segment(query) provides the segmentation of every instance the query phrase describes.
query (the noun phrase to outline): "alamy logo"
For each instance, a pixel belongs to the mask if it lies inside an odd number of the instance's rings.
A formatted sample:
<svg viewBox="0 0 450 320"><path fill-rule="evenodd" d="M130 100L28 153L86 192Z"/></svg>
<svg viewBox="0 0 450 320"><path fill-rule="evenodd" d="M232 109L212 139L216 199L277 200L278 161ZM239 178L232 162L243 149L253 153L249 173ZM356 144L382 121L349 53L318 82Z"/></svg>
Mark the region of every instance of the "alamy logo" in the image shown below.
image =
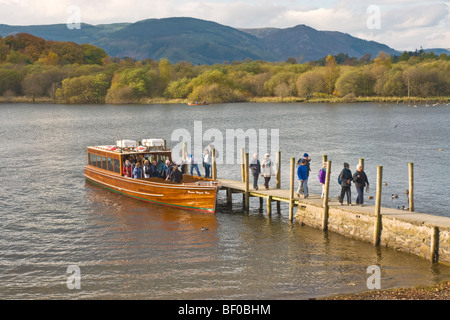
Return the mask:
<svg viewBox="0 0 450 320"><path fill-rule="evenodd" d="M71 290L76 289L81 289L81 272L80 268L76 265L69 265L67 269L67 273L70 274L67 279L67 288Z"/></svg>
<svg viewBox="0 0 450 320"><path fill-rule="evenodd" d="M67 8L67 12L69 16L67 20L67 28L70 30L77 29L81 29L81 11L80 7L73 5L72 5Z"/></svg>
<svg viewBox="0 0 450 320"><path fill-rule="evenodd" d="M375 265L372 265L367 268L367 273L371 275L367 278L367 288L372 290L373 289L381 289L381 270L379 266Z"/></svg>
<svg viewBox="0 0 450 320"><path fill-rule="evenodd" d="M180 128L173 131L171 137L171 142L178 142L172 150L172 157L175 162L182 162L182 154L183 144L187 143L187 148L186 152L193 154L196 159L201 159L204 152L204 146L213 145L216 152L216 164L241 164L240 149L243 148L251 155L256 153L262 156L267 153L275 154L279 149L279 129L263 129L248 129L244 131L243 129L226 129L225 132L215 128L210 128L203 132L203 125L202 121L195 121L193 133L185 128Z"/></svg>

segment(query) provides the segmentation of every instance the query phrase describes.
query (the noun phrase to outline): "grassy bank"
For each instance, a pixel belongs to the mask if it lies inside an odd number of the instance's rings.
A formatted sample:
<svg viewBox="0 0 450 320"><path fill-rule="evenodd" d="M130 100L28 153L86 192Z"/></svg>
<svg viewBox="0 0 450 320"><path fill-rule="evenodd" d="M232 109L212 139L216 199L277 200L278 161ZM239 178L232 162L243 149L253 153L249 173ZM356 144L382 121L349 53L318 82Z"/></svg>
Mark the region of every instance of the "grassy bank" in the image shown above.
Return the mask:
<svg viewBox="0 0 450 320"><path fill-rule="evenodd" d="M450 103L450 97L430 97L426 98L418 97L357 97L352 98L344 97L340 98L336 97L328 98L316 98L306 99L298 97L256 97L241 102L264 103L360 103L364 102L391 103L432 104L445 104ZM13 97L0 97L0 104L11 103L31 103L41 104L45 103L50 104L62 103L47 97L32 98L24 96L15 96ZM132 103L145 105L152 104L186 104L191 101L184 99L147 98L142 100L138 103Z"/></svg>

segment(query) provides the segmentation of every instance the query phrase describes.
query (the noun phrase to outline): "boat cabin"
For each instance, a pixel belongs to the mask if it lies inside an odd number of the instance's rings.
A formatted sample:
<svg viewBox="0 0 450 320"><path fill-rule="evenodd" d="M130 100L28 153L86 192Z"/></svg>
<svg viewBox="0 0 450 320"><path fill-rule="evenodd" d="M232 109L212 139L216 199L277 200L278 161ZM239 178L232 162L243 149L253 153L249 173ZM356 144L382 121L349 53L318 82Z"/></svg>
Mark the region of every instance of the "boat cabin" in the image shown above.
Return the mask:
<svg viewBox="0 0 450 320"><path fill-rule="evenodd" d="M109 145L101 146L92 146L87 148L87 161L88 165L120 175L122 175L125 161L128 160L133 163L140 163L142 167L145 160L149 160L149 162L156 161L158 164L163 163L167 160L172 161L171 153L170 149L166 149L164 140L156 139L152 139L153 142L148 143L149 140L142 140L143 144L129 140L118 140L114 146ZM133 143L122 143L125 141L129 142ZM157 143L153 140L158 140L158 143Z"/></svg>

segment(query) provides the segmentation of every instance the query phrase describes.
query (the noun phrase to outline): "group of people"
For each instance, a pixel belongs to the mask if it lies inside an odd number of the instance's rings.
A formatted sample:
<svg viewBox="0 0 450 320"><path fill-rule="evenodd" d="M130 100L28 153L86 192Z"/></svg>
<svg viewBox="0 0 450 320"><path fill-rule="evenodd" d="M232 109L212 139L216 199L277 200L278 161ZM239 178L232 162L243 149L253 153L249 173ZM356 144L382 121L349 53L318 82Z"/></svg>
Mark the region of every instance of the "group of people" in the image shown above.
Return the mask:
<svg viewBox="0 0 450 320"><path fill-rule="evenodd" d="M348 163L344 163L344 167L338 177L338 182L341 187L341 191L337 201L342 205L346 196L348 205L352 206L351 195L351 184L354 183L357 191L356 205L364 206L364 187L368 192L369 188L369 182L366 173L365 173L361 164L356 165L356 172L352 174ZM299 197L301 192L304 192L304 196L306 199L308 195L307 186L307 182L309 175L310 168L309 165L310 160L309 155L305 153L298 170L299 187L297 191ZM323 198L325 193L325 188L327 167L327 163L323 162L323 166L319 171L318 176L319 182L322 187L321 199Z"/></svg>
<svg viewBox="0 0 450 320"><path fill-rule="evenodd" d="M211 147L207 147L204 151L204 153L202 159L202 165L205 171L205 173L204 177L207 178L211 178L212 156L212 149ZM195 170L198 176L201 177L201 174L199 169L198 164L193 155L194 154L187 154L186 152L185 157L187 160L187 162L190 166L190 175L193 175L194 171Z"/></svg>
<svg viewBox="0 0 450 320"><path fill-rule="evenodd" d="M249 165L251 172L253 176L253 186L255 190L258 190L258 181L260 174L264 179L264 185L266 189L269 189L269 183L272 176L276 174L275 164L270 158L270 154L265 154L264 159L262 163L258 160L258 154L254 154L252 160Z"/></svg>
<svg viewBox="0 0 450 320"><path fill-rule="evenodd" d="M173 181L171 182L181 183L183 176L187 164L190 163L190 174L193 175L194 168L199 176L201 176L197 163L192 154L186 154L186 161L178 165L174 162L167 160L160 165L154 160L151 163L147 158L143 163L142 168L140 162L132 155L125 160L123 167L123 176L135 179L148 178L161 178L167 181ZM211 178L211 169L212 161L210 147L204 150L203 162L203 166L205 169L205 178Z"/></svg>
<svg viewBox="0 0 450 320"><path fill-rule="evenodd" d="M339 202L343 205L344 198L346 195L348 205L352 205L351 198L351 184L354 183L358 194L356 201L357 206L358 205L364 206L364 187L368 192L369 186L369 182L361 164L356 165L356 172L352 174L348 163L344 163L344 167L340 173L338 178L338 182L341 186L341 192L339 198ZM269 183L271 176L275 175L275 164L270 158L269 154L266 154L262 163L258 160L258 155L254 154L252 160L249 165L253 176L253 186L255 190L258 190L258 179L260 175L264 178L264 185L266 189L269 189ZM311 159L307 153L304 153L302 158L300 158L297 164L298 187L296 192L298 197L302 195L307 199L309 195L308 188L308 183L311 170L310 164ZM322 168L319 170L318 177L319 182L322 188L321 198L324 198L327 168L327 163L324 161Z"/></svg>
<svg viewBox="0 0 450 320"><path fill-rule="evenodd" d="M339 201L342 206L343 204L345 195L347 198L347 204L352 206L351 197L351 183L354 182L357 192L356 204L359 205L364 206L364 187L368 192L369 188L369 182L366 173L365 173L361 164L357 164L355 173L353 175L349 168L349 164L344 162L344 167L340 174L338 178L338 182L341 186L341 193L339 197Z"/></svg>

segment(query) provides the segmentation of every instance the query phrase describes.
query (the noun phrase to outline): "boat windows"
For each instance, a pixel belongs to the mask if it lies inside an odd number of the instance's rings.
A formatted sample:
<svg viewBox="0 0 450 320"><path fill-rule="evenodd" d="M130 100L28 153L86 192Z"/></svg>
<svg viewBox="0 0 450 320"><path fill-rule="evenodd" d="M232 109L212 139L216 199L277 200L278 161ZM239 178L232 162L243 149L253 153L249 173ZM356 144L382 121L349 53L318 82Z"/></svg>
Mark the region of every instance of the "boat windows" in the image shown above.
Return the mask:
<svg viewBox="0 0 450 320"><path fill-rule="evenodd" d="M120 160L118 159L114 159L114 172L121 174L119 173L121 173L120 170Z"/></svg>
<svg viewBox="0 0 450 320"><path fill-rule="evenodd" d="M108 165L108 170L112 172L113 170L113 159L108 157L107 159Z"/></svg>
<svg viewBox="0 0 450 320"><path fill-rule="evenodd" d="M105 170L107 170L107 158L103 156L101 158L101 167Z"/></svg>

